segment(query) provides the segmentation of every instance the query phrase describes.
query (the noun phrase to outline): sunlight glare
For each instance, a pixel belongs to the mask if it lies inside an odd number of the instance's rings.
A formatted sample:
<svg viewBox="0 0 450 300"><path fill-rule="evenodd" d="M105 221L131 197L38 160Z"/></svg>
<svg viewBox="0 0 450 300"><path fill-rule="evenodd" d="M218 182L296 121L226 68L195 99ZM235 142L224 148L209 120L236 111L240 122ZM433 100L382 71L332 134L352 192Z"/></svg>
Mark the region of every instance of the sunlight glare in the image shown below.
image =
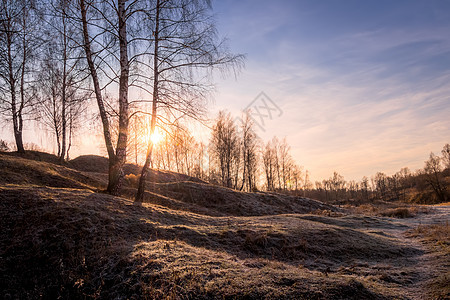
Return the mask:
<svg viewBox="0 0 450 300"><path fill-rule="evenodd" d="M150 138L153 144L155 145L159 143L162 139L163 137L161 133L157 130L155 130L155 131L151 136Z"/></svg>

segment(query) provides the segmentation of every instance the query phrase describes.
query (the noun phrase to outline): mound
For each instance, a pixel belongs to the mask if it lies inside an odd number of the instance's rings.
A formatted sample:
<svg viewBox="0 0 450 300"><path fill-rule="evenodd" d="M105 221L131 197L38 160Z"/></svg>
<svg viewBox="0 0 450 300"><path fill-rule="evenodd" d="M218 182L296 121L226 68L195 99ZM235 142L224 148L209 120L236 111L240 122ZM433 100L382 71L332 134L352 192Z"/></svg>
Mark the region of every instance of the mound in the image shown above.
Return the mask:
<svg viewBox="0 0 450 300"><path fill-rule="evenodd" d="M109 165L108 159L105 157L94 155L85 155L77 157L69 162L69 166L75 169L80 171L87 172L108 173ZM182 174L166 171L150 169L149 171L150 173L148 177L150 181L157 182L173 182L182 181L205 182L197 178ZM131 174L136 175L140 175L141 167L134 164L127 163L124 167L124 174L127 175Z"/></svg>
<svg viewBox="0 0 450 300"><path fill-rule="evenodd" d="M311 199L292 196L274 193L265 193L261 192L255 193L240 192L235 190L209 184L200 183L185 181L180 182L173 182L162 184L149 184L148 189L153 192L182 202L190 205L188 210L197 213L202 213L206 207L212 215L223 216L229 215L236 216L254 216L271 215L295 213L308 213L316 211L339 211L336 207ZM147 194L145 198L145 202L160 204L160 199L156 199L151 194ZM201 207L202 211L198 210L197 207ZM180 207L185 207L185 204Z"/></svg>
<svg viewBox="0 0 450 300"><path fill-rule="evenodd" d="M92 178L78 171L74 170L55 164L23 158L13 155L0 154L0 167L1 173L0 180L0 184L40 185L42 186L76 188L97 188L102 187L100 183Z"/></svg>
<svg viewBox="0 0 450 300"><path fill-rule="evenodd" d="M36 161L49 162L47 163L59 164L59 158L55 155L43 152L37 151L28 150L24 153L12 152L0 152L0 154L7 155L15 157L19 157Z"/></svg>
<svg viewBox="0 0 450 300"><path fill-rule="evenodd" d="M80 171L87 172L91 172L108 173L108 165L109 167L108 159L105 157L94 155L83 155L69 161L69 165L73 168Z"/></svg>

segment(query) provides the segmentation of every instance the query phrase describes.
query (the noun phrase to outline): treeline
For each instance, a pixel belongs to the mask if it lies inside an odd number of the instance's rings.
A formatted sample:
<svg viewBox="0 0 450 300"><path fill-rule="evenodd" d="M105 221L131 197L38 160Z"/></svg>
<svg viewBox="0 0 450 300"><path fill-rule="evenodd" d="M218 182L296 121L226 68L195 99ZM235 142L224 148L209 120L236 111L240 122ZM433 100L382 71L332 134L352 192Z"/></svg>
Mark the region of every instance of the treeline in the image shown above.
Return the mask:
<svg viewBox="0 0 450 300"><path fill-rule="evenodd" d="M263 190L304 196L328 202L365 202L374 200L415 202L420 203L436 203L449 201L450 167L450 145L446 143L441 152L441 156L431 153L423 168L413 172L407 166L390 176L380 171L369 177L364 176L360 181L347 180L336 171L329 178L312 183L309 178L309 172L295 162L290 152L290 147L285 138L281 140L276 137L266 143L257 136L250 111L244 112L240 118L233 118L229 112L221 111L213 122L210 139L207 143L197 141L187 128L179 124L170 131L166 131L161 142L155 148L153 167L177 172L200 178L209 182L238 190L251 191Z"/></svg>
<svg viewBox="0 0 450 300"><path fill-rule="evenodd" d="M450 199L450 145L446 143L441 152L441 157L431 152L429 158L425 163L423 168L412 172L406 167L402 168L394 174L389 176L382 172L378 172L369 178L364 176L360 182L352 181L346 181L343 176L336 172L328 179L315 182L315 189L306 191L306 195L323 201L340 202L355 202L360 203L374 200L411 202L427 204L448 202Z"/></svg>
<svg viewBox="0 0 450 300"><path fill-rule="evenodd" d="M255 125L249 111L242 114L242 118L236 119L229 113L221 111L211 126L211 133L209 141L199 142L192 134L187 127L179 123L175 126L170 126L161 131L161 141L155 145L152 163L152 167L182 173L202 179L209 182L238 190L251 191L263 190L272 191L289 191L309 189L313 187L310 181L308 172L296 163L290 153L290 147L285 138L281 140L275 137L271 140L265 143L258 137L255 131ZM138 163L142 158L138 149L142 148L142 141L133 138L133 133L130 148L130 156Z"/></svg>

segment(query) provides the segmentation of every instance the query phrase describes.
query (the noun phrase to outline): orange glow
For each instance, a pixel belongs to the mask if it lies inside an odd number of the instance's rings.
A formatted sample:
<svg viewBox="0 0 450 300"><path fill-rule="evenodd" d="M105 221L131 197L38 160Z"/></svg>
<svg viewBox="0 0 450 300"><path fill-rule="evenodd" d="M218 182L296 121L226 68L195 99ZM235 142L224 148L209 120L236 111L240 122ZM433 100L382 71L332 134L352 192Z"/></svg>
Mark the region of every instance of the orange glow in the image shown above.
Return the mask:
<svg viewBox="0 0 450 300"><path fill-rule="evenodd" d="M153 134L152 134L150 138L153 144L155 145L162 141L163 137L163 136L158 129L157 127L155 131Z"/></svg>

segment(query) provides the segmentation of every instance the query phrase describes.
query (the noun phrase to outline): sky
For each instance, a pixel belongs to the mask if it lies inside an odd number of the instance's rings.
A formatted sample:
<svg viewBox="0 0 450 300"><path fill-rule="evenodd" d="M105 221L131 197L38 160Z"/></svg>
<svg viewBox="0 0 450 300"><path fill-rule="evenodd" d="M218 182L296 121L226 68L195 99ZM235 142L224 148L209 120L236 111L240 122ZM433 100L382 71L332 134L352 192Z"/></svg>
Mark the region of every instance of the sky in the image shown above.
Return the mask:
<svg viewBox="0 0 450 300"><path fill-rule="evenodd" d="M210 107L213 114L224 108L238 117L243 109L256 106L265 117L255 114L255 121L259 122L258 134L265 142L273 137L286 138L291 147L291 153L298 164L310 171L313 180L329 178L335 170L349 180L359 180L364 176L370 176L380 171L390 175L407 166L413 171L422 167L430 152L439 153L445 144L450 142L450 1L358 1L345 0L323 1L218 0L212 2L220 36L226 37L231 51L246 54L246 67L236 76L218 77L214 102ZM264 102L258 96L262 91L265 95Z"/></svg>

